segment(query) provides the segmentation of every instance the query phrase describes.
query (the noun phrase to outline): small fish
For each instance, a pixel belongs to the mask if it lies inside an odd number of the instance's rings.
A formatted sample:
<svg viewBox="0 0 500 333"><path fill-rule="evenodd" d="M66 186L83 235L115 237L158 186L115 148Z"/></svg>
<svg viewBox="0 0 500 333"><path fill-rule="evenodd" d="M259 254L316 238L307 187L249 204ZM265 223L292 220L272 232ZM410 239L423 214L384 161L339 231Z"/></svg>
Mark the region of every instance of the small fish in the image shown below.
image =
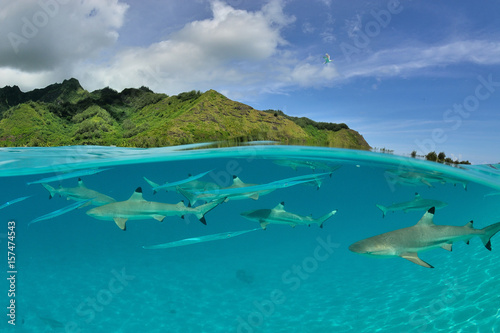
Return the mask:
<svg viewBox="0 0 500 333"><path fill-rule="evenodd" d="M256 228L254 229L231 232L226 232L198 237L190 238L185 239L162 244L147 246L143 246L144 249L159 249L176 247L194 244L204 242L219 240L226 239L244 234L253 231L260 230L260 228Z"/></svg>
<svg viewBox="0 0 500 333"><path fill-rule="evenodd" d="M112 168L106 168L104 169L89 169L79 170L72 172L66 173L59 175L51 177L40 179L32 182L28 182L27 185L37 184L42 183L48 183L73 178L89 175L91 175L102 172L103 171L109 170Z"/></svg>
<svg viewBox="0 0 500 333"><path fill-rule="evenodd" d="M26 197L22 197L11 200L7 202L0 206L0 210L1 209L5 208L11 205L22 201L32 196L24 196Z"/></svg>
<svg viewBox="0 0 500 333"><path fill-rule="evenodd" d="M34 219L33 220L29 222L28 226L34 223L44 220L50 219L71 211L76 209L92 201L93 199L94 198L85 200L82 201L78 201L72 204L58 210L49 213Z"/></svg>
<svg viewBox="0 0 500 333"><path fill-rule="evenodd" d="M164 190L169 191L169 189L173 189L176 190L176 187L193 181L203 177L204 176L214 170L210 170L205 172L204 172L187 178L179 181L168 183L166 183L162 185L155 184L150 181L144 177L143 178L151 185L152 185L154 193L156 193L160 190Z"/></svg>

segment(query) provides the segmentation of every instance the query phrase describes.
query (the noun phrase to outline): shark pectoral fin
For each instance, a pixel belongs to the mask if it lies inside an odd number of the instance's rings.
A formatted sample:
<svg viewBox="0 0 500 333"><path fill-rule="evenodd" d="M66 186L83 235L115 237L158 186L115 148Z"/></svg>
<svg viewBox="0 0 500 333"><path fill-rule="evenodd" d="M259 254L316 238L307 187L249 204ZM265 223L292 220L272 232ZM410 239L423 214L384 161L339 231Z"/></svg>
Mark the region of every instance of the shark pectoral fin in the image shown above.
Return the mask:
<svg viewBox="0 0 500 333"><path fill-rule="evenodd" d="M125 218L114 217L113 219L119 228L125 231L126 229L126 223L127 219Z"/></svg>
<svg viewBox="0 0 500 333"><path fill-rule="evenodd" d="M205 225L207 225L207 224L206 220L204 216L203 216L198 220Z"/></svg>
<svg viewBox="0 0 500 333"><path fill-rule="evenodd" d="M407 252L400 255L400 257L401 257L410 261L421 266L428 268L434 268L433 266L424 261L419 258L417 253L415 252L411 253Z"/></svg>
<svg viewBox="0 0 500 333"><path fill-rule="evenodd" d="M90 201L86 203L79 207L77 208L80 209L86 207L92 204L92 201Z"/></svg>
<svg viewBox="0 0 500 333"><path fill-rule="evenodd" d="M259 193L255 193L250 196L249 197L254 200L258 200L259 198Z"/></svg>
<svg viewBox="0 0 500 333"><path fill-rule="evenodd" d="M441 247L446 250L451 252L452 250L452 244L450 243L444 243L446 244L442 244Z"/></svg>
<svg viewBox="0 0 500 333"><path fill-rule="evenodd" d="M433 187L433 185L428 181L424 179L421 179L421 182L429 187Z"/></svg>
<svg viewBox="0 0 500 333"><path fill-rule="evenodd" d="M161 222L163 222L163 221L165 217L166 216L158 215L153 215L153 218Z"/></svg>
<svg viewBox="0 0 500 333"><path fill-rule="evenodd" d="M387 208L386 207L382 205L376 204L376 207L380 209L382 211L383 215L384 218L387 212Z"/></svg>
<svg viewBox="0 0 500 333"><path fill-rule="evenodd" d="M265 230L267 225L269 224L268 222L264 221L260 221L260 224L261 228Z"/></svg>

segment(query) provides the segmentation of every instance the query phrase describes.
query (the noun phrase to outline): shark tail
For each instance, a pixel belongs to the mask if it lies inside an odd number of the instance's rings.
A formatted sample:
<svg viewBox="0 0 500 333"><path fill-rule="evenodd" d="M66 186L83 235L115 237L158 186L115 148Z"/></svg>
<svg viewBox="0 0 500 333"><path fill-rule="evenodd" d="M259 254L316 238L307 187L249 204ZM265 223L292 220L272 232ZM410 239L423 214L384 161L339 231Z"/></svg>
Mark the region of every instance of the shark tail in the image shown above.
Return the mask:
<svg viewBox="0 0 500 333"><path fill-rule="evenodd" d="M337 210L334 210L317 219L316 221L320 227L321 228L323 228L323 223L332 216L336 214Z"/></svg>
<svg viewBox="0 0 500 333"><path fill-rule="evenodd" d="M145 177L142 178L153 188L153 189L159 186L160 186L160 185L150 180ZM156 194L156 190L153 190L153 193Z"/></svg>
<svg viewBox="0 0 500 333"><path fill-rule="evenodd" d="M220 200L215 200L196 207L193 209L197 210L193 213L200 221L201 222L206 225L205 214L207 213L224 201L224 199L218 199Z"/></svg>
<svg viewBox="0 0 500 333"><path fill-rule="evenodd" d="M384 218L388 210L385 206L377 204L375 205L383 212L383 216Z"/></svg>
<svg viewBox="0 0 500 333"><path fill-rule="evenodd" d="M190 207L194 204L196 203L197 199L195 194L190 191L187 190L182 188L183 187L177 187L178 192L188 199L189 202L188 207Z"/></svg>
<svg viewBox="0 0 500 333"><path fill-rule="evenodd" d="M43 183L42 182L42 186L49 192L49 198L50 200L54 196L56 192L55 188L54 188L51 186L47 184Z"/></svg>
<svg viewBox="0 0 500 333"><path fill-rule="evenodd" d="M491 251L491 243L490 239L498 232L500 231L500 222L496 222L498 223L493 224L482 229L481 230L485 232L479 236L481 239L484 245L487 249Z"/></svg>

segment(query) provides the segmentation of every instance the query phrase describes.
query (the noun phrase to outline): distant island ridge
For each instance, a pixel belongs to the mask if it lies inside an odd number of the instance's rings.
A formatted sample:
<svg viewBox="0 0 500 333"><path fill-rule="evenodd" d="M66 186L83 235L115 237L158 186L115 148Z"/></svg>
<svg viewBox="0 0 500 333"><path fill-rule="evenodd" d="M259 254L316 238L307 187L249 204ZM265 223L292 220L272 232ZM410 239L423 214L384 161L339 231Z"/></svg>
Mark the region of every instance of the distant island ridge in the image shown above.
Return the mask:
<svg viewBox="0 0 500 333"><path fill-rule="evenodd" d="M209 90L203 93L196 91L185 92L174 96L153 92L148 87L128 88L118 92L108 87L90 92L83 88L77 79L72 78L59 83L52 84L44 88L23 92L16 86L0 88L0 147L18 147L23 146L40 147L76 145L96 145L128 147L156 147L216 141L236 143L259 140L270 140L288 144L308 145L369 150L370 146L360 134L343 123L339 124L314 121L304 117L291 117L278 110L270 110L260 111L242 103L231 100L214 90Z"/></svg>

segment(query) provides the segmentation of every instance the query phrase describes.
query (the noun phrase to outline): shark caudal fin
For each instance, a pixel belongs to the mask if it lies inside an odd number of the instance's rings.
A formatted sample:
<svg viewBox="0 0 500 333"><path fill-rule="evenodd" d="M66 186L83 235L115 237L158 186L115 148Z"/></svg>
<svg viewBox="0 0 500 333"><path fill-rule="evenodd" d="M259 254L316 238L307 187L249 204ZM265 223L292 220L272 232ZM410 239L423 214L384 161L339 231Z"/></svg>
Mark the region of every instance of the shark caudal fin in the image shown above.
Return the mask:
<svg viewBox="0 0 500 333"><path fill-rule="evenodd" d="M323 223L332 216L336 214L337 210L334 210L332 211L317 219L316 218L316 223L318 224L320 228L323 228Z"/></svg>
<svg viewBox="0 0 500 333"><path fill-rule="evenodd" d="M150 180L145 177L142 178L153 188L153 195L154 194L158 193L157 192L154 188L159 187L157 186L161 186L160 185Z"/></svg>
<svg viewBox="0 0 500 333"><path fill-rule="evenodd" d="M479 235L484 245L487 249L491 251L491 243L490 239L499 231L500 231L500 222L498 222L494 224L486 227L480 230L484 231L484 234Z"/></svg>
<svg viewBox="0 0 500 333"><path fill-rule="evenodd" d="M384 218L387 212L387 208L384 206L377 204L375 205L383 212L383 216Z"/></svg>
<svg viewBox="0 0 500 333"><path fill-rule="evenodd" d="M50 199L55 196L56 191L53 187L47 184L43 183L42 182L42 186L49 192L49 199Z"/></svg>
<svg viewBox="0 0 500 333"><path fill-rule="evenodd" d="M193 208L195 210L194 214L200 221L201 222L206 225L205 214L207 213L223 202L225 198L215 200Z"/></svg>

